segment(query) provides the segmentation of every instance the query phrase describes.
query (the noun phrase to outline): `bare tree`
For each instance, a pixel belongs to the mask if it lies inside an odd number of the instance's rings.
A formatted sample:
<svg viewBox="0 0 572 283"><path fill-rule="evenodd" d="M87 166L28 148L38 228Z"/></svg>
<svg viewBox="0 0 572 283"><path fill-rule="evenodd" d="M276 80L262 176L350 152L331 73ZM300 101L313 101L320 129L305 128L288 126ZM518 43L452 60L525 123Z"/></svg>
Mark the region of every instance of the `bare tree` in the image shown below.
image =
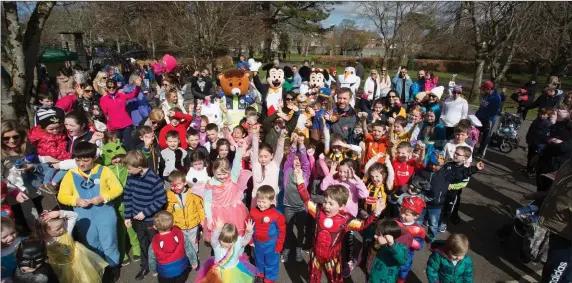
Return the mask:
<svg viewBox="0 0 572 283"><path fill-rule="evenodd" d="M35 7L27 23L23 37L20 27L17 2L8 2L3 2L3 18L6 31L6 39L2 43L2 67L10 74L11 80L11 86L12 100L10 105L13 107L13 112L8 109L7 113L14 113L15 117L2 117L8 119L12 119L17 118L22 125L29 126L32 115L32 111L30 103L31 91L36 83L35 73L35 69L37 62L41 34L46 20L50 14L56 2L38 2Z"/></svg>

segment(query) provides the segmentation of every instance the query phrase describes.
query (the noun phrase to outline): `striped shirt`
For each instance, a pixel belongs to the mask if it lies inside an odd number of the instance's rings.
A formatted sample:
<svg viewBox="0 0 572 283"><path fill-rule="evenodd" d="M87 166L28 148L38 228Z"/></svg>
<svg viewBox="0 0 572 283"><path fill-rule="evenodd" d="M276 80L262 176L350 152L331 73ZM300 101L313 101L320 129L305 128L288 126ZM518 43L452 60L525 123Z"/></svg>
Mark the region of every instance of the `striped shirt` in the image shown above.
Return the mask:
<svg viewBox="0 0 572 283"><path fill-rule="evenodd" d="M164 186L163 180L159 177L152 170L148 170L141 175L128 175L124 191L125 219L131 219L142 211L145 217L143 221L152 222L155 214L162 209L166 203L166 192Z"/></svg>

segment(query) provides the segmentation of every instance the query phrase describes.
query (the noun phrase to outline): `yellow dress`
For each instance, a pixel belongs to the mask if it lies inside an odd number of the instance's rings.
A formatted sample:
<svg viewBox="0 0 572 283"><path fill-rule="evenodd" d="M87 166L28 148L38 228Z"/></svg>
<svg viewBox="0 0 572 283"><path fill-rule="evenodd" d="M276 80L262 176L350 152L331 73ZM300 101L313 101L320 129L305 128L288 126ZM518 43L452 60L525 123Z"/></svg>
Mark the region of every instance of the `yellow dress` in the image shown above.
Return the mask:
<svg viewBox="0 0 572 283"><path fill-rule="evenodd" d="M57 238L55 242L47 246L49 264L52 266L61 283L74 283L78 282L85 283L100 283L104 272L104 268L109 264L98 255L87 248L83 244L74 241L70 234L67 233Z"/></svg>

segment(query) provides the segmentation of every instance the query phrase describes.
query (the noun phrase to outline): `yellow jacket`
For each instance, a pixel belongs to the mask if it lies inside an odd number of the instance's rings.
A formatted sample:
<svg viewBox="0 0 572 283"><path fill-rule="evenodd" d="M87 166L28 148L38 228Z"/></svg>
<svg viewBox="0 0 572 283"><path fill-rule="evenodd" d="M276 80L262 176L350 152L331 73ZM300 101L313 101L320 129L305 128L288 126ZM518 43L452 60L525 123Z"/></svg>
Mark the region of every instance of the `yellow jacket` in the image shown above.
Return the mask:
<svg viewBox="0 0 572 283"><path fill-rule="evenodd" d="M167 205L166 210L171 213L174 217L174 224L183 230L186 230L194 228L201 223L200 222L206 218L203 203L203 199L199 196L190 192L191 191L187 192L186 198L184 201L184 207L181 205L179 197L172 191L168 189L167 194Z"/></svg>
<svg viewBox="0 0 572 283"><path fill-rule="evenodd" d="M102 170L99 182L100 182L100 195L104 198L104 204L120 196L123 192L123 187L113 172L109 168L104 166ZM76 202L79 197L79 195L73 180L73 173L77 173L84 177L89 177L86 174L77 168L68 170L61 183L59 192L57 197L59 202L65 205L73 206L77 206ZM101 165L97 164L91 170L90 174L96 174Z"/></svg>

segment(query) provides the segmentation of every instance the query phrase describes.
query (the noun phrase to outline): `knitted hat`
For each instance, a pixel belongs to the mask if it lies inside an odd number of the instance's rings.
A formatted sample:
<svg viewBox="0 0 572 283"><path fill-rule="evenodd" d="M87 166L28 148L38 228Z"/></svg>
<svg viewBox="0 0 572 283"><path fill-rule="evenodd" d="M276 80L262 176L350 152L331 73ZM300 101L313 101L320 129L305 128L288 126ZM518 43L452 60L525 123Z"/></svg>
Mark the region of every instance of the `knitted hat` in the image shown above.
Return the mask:
<svg viewBox="0 0 572 283"><path fill-rule="evenodd" d="M332 73L337 71L336 68L331 66L330 68L329 66L329 73L332 74Z"/></svg>
<svg viewBox="0 0 572 283"><path fill-rule="evenodd" d="M421 101L422 100L426 97L426 93L424 92L420 92L416 94L415 97L417 99Z"/></svg>
<svg viewBox="0 0 572 283"><path fill-rule="evenodd" d="M452 92L456 92L458 93L462 92L462 86L460 85L456 85L454 86L453 86L451 90Z"/></svg>
<svg viewBox="0 0 572 283"><path fill-rule="evenodd" d="M430 94L435 96L440 100L442 95L444 91L444 87L443 86L439 86L432 89L431 88Z"/></svg>
<svg viewBox="0 0 572 283"><path fill-rule="evenodd" d="M62 124L64 120L64 118L63 111L59 111L55 109L57 108L54 108L50 109L46 109L38 110L37 115L38 119L38 123L44 130L48 125L53 124Z"/></svg>
<svg viewBox="0 0 572 283"><path fill-rule="evenodd" d="M403 198L402 206L403 208L408 209L416 213L417 214L421 214L426 205L425 206L425 202L419 197L415 197L407 196Z"/></svg>
<svg viewBox="0 0 572 283"><path fill-rule="evenodd" d="M481 85L481 89L493 89L494 87L494 85L492 81L488 81L486 82Z"/></svg>

